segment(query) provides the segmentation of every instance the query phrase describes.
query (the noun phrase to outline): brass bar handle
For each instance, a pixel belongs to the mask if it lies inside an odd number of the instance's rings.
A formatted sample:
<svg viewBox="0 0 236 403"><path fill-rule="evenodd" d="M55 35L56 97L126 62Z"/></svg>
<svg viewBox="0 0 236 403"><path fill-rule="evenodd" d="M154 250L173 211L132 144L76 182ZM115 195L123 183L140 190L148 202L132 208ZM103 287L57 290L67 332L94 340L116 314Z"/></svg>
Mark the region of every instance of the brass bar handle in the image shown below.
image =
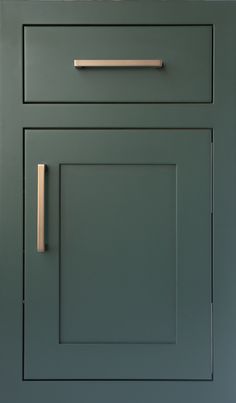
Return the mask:
<svg viewBox="0 0 236 403"><path fill-rule="evenodd" d="M38 182L37 187L37 251L41 253L46 251L45 250L45 197L45 177L46 165L44 164L38 164L37 169Z"/></svg>
<svg viewBox="0 0 236 403"><path fill-rule="evenodd" d="M161 68L165 65L164 64L163 60L158 60L154 59L148 60L115 60L89 60L75 59L74 62L74 67L79 68L89 68L110 67L112 68L119 67L130 68L128 67L141 68Z"/></svg>

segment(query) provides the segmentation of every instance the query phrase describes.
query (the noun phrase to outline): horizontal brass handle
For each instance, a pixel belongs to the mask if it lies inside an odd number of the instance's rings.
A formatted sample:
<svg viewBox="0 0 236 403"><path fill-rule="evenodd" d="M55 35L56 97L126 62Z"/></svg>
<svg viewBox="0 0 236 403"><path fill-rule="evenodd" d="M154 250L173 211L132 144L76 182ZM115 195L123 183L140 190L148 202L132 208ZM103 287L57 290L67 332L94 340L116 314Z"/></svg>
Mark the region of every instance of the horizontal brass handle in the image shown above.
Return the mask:
<svg viewBox="0 0 236 403"><path fill-rule="evenodd" d="M74 67L79 68L83 68L90 67L88 68L107 67L121 67L128 68L126 67L145 68L161 68L165 65L164 64L162 60L157 60L153 59L149 60L87 60L78 59L74 60Z"/></svg>

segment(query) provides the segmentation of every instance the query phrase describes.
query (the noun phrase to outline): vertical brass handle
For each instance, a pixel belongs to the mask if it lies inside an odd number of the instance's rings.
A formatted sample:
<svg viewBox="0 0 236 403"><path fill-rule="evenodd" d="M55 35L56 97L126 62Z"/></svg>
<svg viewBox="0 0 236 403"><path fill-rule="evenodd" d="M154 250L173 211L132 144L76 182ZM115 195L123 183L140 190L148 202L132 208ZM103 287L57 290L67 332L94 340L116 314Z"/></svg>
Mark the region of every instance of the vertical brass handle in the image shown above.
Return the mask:
<svg viewBox="0 0 236 403"><path fill-rule="evenodd" d="M37 169L38 182L37 197L37 251L41 253L46 251L45 250L45 177L46 165L44 164L38 164Z"/></svg>

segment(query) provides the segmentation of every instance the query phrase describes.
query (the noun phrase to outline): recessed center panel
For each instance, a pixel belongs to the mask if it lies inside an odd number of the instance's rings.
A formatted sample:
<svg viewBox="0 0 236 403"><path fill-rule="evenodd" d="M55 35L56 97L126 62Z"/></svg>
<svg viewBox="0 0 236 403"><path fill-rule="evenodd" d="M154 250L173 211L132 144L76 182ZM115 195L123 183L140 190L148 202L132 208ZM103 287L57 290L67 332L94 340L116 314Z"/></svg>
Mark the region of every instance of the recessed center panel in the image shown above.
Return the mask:
<svg viewBox="0 0 236 403"><path fill-rule="evenodd" d="M91 165L69 164L61 165L60 176L60 343L175 343L176 338L176 165L123 165L97 164Z"/></svg>

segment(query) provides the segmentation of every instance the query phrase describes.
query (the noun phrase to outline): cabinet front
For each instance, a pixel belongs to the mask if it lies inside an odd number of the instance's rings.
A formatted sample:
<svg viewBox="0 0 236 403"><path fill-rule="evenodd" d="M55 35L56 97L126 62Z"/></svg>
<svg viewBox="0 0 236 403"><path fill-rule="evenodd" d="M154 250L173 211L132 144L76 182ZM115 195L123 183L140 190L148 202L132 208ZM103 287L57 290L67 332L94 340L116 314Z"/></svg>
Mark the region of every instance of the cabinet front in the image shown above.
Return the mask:
<svg viewBox="0 0 236 403"><path fill-rule="evenodd" d="M0 2L0 45L1 57L0 82L0 137L1 255L0 306L3 323L0 334L0 402L8 403L236 403L236 326L235 322L236 240L236 118L236 56L234 39L236 35L236 6L235 2L207 1L172 2L166 1L14 1Z"/></svg>
<svg viewBox="0 0 236 403"><path fill-rule="evenodd" d="M212 379L211 302L211 130L66 130L27 130L25 134L25 205L26 217L25 262L26 266L25 311L26 330L25 337L25 379ZM42 183L40 169L45 166L45 179ZM46 222L41 229L41 218ZM39 242L43 243L39 251Z"/></svg>

